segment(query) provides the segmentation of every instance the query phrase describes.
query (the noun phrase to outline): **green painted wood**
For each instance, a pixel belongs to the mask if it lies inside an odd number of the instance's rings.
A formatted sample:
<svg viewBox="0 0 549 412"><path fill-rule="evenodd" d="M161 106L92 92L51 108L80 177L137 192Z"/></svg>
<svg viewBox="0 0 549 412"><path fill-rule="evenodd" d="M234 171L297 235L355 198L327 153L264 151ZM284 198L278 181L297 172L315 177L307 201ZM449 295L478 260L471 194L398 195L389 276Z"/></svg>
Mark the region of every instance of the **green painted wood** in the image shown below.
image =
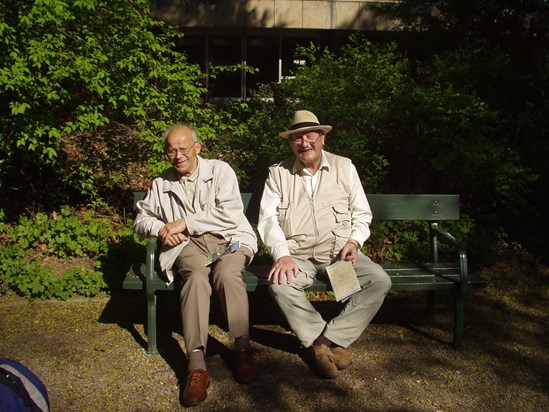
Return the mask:
<svg viewBox="0 0 549 412"><path fill-rule="evenodd" d="M460 216L460 212L459 195L431 194L414 194L410 195L398 194L368 194L367 198L372 210L374 220L424 220L428 221L451 220L459 220Z"/></svg>
<svg viewBox="0 0 549 412"><path fill-rule="evenodd" d="M459 282L459 267L451 266L446 267L442 266L438 267L435 272L430 272L425 268L421 268L415 265L398 265L386 264L382 266L392 279L392 291L411 290L452 290L457 282ZM243 279L247 287L247 291L252 292L256 290L258 286L267 285L267 277L270 267L263 266L257 267L252 264L243 273ZM141 264L140 269L136 271L134 266L128 272L124 281L123 288L125 289L144 290L145 281L145 264ZM154 272L153 288L156 290L174 290L173 283L169 285ZM321 277L316 279L310 291L327 291L331 290L329 283ZM485 282L475 274L469 274L468 284L474 288L480 288L485 287Z"/></svg>
<svg viewBox="0 0 549 412"><path fill-rule="evenodd" d="M134 209L135 209L137 202L144 199L147 193L148 192L140 191L138 192L134 192L133 195L133 203Z"/></svg>

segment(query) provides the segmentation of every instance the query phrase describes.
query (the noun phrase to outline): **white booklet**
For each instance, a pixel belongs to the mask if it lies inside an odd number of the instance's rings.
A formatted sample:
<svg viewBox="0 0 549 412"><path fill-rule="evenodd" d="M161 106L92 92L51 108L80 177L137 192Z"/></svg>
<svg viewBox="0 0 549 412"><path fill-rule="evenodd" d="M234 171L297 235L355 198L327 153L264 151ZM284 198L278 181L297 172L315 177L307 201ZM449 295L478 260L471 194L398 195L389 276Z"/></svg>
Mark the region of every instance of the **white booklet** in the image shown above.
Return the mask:
<svg viewBox="0 0 549 412"><path fill-rule="evenodd" d="M333 290L335 294L336 301L344 301L354 293L360 290L361 288L356 275L352 262L343 260L339 260L326 268L327 273Z"/></svg>

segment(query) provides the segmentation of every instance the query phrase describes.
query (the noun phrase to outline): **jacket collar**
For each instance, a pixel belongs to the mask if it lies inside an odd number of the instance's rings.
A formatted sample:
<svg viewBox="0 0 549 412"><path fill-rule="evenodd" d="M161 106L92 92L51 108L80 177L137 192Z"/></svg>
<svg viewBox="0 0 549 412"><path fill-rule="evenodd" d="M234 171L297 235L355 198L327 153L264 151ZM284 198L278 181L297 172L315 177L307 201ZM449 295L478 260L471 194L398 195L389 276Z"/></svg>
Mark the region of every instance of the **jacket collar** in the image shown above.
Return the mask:
<svg viewBox="0 0 549 412"><path fill-rule="evenodd" d="M176 170L172 168L172 169L168 171L163 182L163 192L167 192L172 191L176 192L180 186L179 182L180 178ZM213 179L213 174L211 170L207 165L207 161L199 156L197 156L198 164L198 181L202 183Z"/></svg>

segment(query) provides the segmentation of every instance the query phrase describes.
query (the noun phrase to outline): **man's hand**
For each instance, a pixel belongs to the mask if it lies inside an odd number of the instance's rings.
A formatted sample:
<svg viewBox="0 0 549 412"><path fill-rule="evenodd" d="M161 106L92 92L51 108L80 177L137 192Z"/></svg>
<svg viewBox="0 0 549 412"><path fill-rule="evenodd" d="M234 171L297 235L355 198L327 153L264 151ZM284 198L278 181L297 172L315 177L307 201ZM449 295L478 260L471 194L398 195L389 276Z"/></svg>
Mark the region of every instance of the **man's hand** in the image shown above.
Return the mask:
<svg viewBox="0 0 549 412"><path fill-rule="evenodd" d="M163 245L171 246L175 246L187 240L188 238L184 233L187 229L185 219L180 219L175 221L168 223L163 227L159 231L158 236L160 240Z"/></svg>
<svg viewBox="0 0 549 412"><path fill-rule="evenodd" d="M297 277L299 273L299 268L292 258L289 256L283 256L275 261L269 273L268 277L268 281L271 281L272 283L283 284L285 279L288 285L291 283L293 277Z"/></svg>
<svg viewBox="0 0 549 412"><path fill-rule="evenodd" d="M358 253L359 247L358 242L357 242L353 240L349 240L344 246L341 250L340 253L341 259L348 261L351 261L353 265L355 264L358 258Z"/></svg>
<svg viewBox="0 0 549 412"><path fill-rule="evenodd" d="M178 234L171 235L167 238L164 240L161 239L161 243L168 246L172 247L176 246L181 243L185 242L188 238L188 237L181 233L176 233Z"/></svg>

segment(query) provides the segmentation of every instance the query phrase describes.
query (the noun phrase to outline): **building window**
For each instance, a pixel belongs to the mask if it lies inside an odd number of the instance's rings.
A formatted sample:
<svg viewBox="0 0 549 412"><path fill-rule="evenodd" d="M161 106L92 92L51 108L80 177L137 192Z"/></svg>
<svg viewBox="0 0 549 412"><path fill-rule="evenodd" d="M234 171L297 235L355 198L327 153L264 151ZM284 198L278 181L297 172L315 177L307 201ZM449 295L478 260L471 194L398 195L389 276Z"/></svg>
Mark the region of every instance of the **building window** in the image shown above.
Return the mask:
<svg viewBox="0 0 549 412"><path fill-rule="evenodd" d="M208 36L208 62L215 66L224 65L236 65L242 63L242 42L240 36ZM225 72L217 73L215 78L210 78L208 82L211 97L225 97L240 98L242 95L242 72L239 70L235 72Z"/></svg>
<svg viewBox="0 0 549 412"><path fill-rule="evenodd" d="M295 55L298 46L307 46L312 43L319 44L319 37L310 34L298 35L263 35L259 33L247 36L243 34L233 32L226 35L222 34L187 33L178 43L178 48L187 55L190 63L199 65L204 72L209 74L210 65L235 65L240 64L258 69L257 73L246 73L243 69L235 72L221 72L207 79L208 95L209 99L242 98L249 98L260 84L268 84L272 82L279 82L283 79L291 76L297 67L305 63L304 57Z"/></svg>
<svg viewBox="0 0 549 412"><path fill-rule="evenodd" d="M251 97L251 90L256 89L259 84L266 84L277 81L279 76L279 50L280 48L278 36L271 36L267 37L248 37L246 40L246 64L259 70L253 74L246 74L246 97Z"/></svg>
<svg viewBox="0 0 549 412"><path fill-rule="evenodd" d="M318 44L318 40L314 37L281 37L281 55L280 57L281 61L280 80L292 76L294 71L301 65L305 64L305 60L304 56L296 55L296 49L300 46L306 47L312 43L314 44Z"/></svg>

